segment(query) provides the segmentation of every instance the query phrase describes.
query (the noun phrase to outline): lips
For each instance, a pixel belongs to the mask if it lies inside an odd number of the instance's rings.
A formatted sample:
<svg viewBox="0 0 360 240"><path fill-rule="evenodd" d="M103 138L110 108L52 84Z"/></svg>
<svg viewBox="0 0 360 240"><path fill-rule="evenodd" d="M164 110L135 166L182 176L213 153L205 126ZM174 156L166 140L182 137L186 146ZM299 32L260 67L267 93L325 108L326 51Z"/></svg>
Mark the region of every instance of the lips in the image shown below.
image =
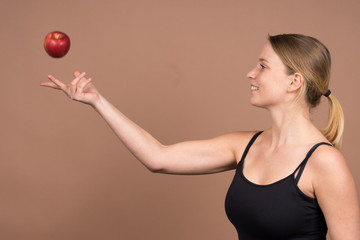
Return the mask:
<svg viewBox="0 0 360 240"><path fill-rule="evenodd" d="M255 91L259 90L259 87L255 86L256 85L251 85L251 91Z"/></svg>

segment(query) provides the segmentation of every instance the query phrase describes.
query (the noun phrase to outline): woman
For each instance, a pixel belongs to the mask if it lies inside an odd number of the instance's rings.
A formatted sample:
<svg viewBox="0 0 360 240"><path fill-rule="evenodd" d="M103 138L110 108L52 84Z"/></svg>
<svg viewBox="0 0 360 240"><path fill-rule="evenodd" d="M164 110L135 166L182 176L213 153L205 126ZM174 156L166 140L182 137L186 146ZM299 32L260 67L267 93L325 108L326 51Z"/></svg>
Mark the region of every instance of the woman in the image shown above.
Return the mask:
<svg viewBox="0 0 360 240"><path fill-rule="evenodd" d="M341 144L343 129L343 117L340 105L328 88L331 64L329 51L322 43L311 37L295 34L285 34L274 36L270 36L260 55L257 66L246 75L250 79L251 104L268 110L272 120L272 128L258 132L233 132L209 140L183 142L165 146L121 113L100 94L84 73L74 72L75 79L68 85L49 75L50 81L40 85L64 91L71 99L89 104L100 114L130 151L152 172L176 174L205 174L237 169L227 195L225 204L227 215L237 230L239 239L325 239L328 227L331 239L350 240L360 240L360 214L355 184L345 161L338 149ZM324 131L318 130L311 121L310 110L318 104L322 95L329 99L330 107L329 123Z"/></svg>

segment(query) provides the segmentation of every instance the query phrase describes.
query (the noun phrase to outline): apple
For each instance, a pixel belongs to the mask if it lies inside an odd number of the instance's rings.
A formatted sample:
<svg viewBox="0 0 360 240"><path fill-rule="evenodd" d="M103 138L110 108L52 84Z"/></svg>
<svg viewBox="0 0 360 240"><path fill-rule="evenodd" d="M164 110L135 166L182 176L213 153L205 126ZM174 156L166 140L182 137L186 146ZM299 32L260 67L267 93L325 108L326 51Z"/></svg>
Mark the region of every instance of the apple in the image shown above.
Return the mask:
<svg viewBox="0 0 360 240"><path fill-rule="evenodd" d="M54 31L47 34L44 41L44 47L46 52L52 57L56 58L60 58L66 55L68 52L70 48L70 39L65 33L58 31Z"/></svg>

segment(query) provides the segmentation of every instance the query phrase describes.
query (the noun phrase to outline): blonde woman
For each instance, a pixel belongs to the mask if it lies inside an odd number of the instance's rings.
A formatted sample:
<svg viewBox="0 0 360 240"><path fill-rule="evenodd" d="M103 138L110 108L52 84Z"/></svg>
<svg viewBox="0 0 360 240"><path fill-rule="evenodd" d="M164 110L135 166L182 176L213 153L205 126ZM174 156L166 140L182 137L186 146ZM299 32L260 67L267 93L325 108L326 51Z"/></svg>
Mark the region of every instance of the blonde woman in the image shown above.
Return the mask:
<svg viewBox="0 0 360 240"><path fill-rule="evenodd" d="M284 34L270 36L261 53L256 66L247 75L250 82L251 104L268 110L272 120L270 128L263 131L235 132L226 134L207 140L182 142L171 145L163 145L143 129L125 116L101 95L84 73L74 72L75 79L67 85L49 74L50 82L42 82L42 86L62 90L70 98L90 105L100 114L130 151L152 172L175 174L207 174L236 169L235 175L227 194L225 203L226 213L236 229L240 240L297 239L315 240L325 239L328 231L332 240L360 240L360 219L358 199L354 181L343 157L339 150L343 132L343 115L340 104L328 88L330 76L330 54L326 47L315 38L297 34ZM311 121L310 110L318 104L322 96L328 98L330 107L329 123L325 130L319 131Z"/></svg>

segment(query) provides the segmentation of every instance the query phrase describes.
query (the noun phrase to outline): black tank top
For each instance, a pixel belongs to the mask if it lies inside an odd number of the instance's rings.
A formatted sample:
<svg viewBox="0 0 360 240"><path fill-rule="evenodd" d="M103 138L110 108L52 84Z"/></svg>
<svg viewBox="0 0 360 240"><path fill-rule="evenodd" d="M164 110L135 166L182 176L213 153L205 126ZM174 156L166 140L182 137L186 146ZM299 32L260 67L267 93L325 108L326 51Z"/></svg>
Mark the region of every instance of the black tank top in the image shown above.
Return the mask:
<svg viewBox="0 0 360 240"><path fill-rule="evenodd" d="M235 175L228 191L225 202L225 207L226 213L229 219L235 227L238 233L239 240L326 240L327 227L324 216L316 199L314 199L306 195L298 188L297 184L308 160L315 149L322 144L331 145L324 142L319 143L313 146L307 154L305 158L292 174L274 183L267 185L258 185L247 180L243 174L243 166L245 158L251 146L255 140L262 132L258 132L252 138L246 148L236 170ZM298 174L295 175L298 170Z"/></svg>

